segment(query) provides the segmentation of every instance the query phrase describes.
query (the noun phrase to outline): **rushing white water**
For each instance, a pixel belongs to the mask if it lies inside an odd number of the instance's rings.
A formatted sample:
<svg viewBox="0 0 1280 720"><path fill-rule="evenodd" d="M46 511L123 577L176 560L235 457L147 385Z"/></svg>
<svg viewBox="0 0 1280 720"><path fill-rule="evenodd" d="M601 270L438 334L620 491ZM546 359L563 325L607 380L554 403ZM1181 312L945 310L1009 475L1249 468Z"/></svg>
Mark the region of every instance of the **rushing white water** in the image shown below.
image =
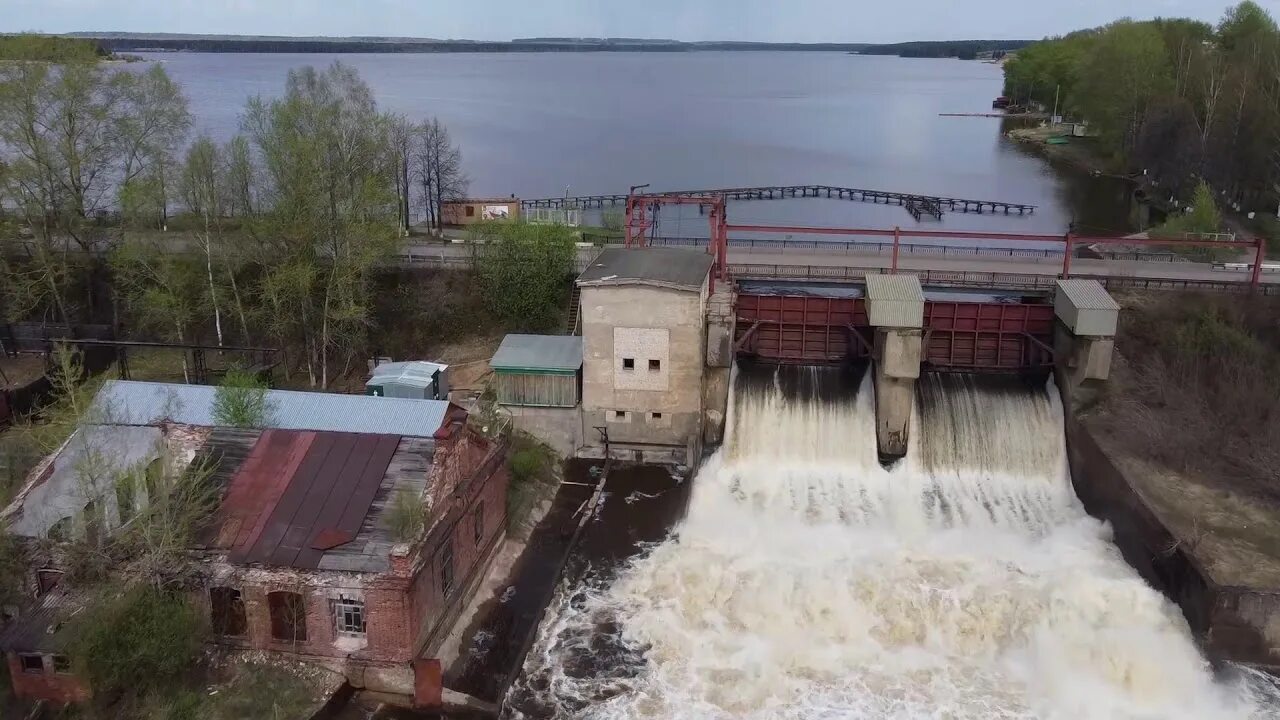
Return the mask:
<svg viewBox="0 0 1280 720"><path fill-rule="evenodd" d="M1072 491L1067 473L1060 406L1054 389L980 389L964 378L924 377L908 458L886 471L876 457L872 390L824 396L833 370L808 369L765 383L738 382L725 448L699 472L686 519L671 540L652 549L611 581L568 592L546 620L526 666L528 691L540 695L537 714L595 718L890 718L1195 719L1273 717L1259 679L1215 679L1176 607L1142 581L1118 554L1104 525L1086 515Z"/></svg>

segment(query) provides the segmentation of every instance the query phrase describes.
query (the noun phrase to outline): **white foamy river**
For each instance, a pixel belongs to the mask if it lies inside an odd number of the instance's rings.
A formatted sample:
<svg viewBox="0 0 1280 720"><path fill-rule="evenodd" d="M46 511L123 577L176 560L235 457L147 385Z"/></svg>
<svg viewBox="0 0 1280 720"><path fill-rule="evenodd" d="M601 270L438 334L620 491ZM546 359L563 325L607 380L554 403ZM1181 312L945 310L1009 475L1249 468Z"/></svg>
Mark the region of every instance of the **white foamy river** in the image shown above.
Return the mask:
<svg viewBox="0 0 1280 720"><path fill-rule="evenodd" d="M1110 542L1107 527L1086 514L1069 485L1060 405L1055 389L978 389L965 377L924 377L909 456L888 471L876 459L872 388L833 401L823 394L838 370L792 369L775 382L738 382L725 446L696 477L688 514L672 539L652 549L610 581L568 589L549 611L527 663L522 692L537 694L543 715L590 718L853 718L1195 720L1280 717L1274 683L1259 675L1237 671L1215 674L1197 649L1178 609L1140 579Z"/></svg>

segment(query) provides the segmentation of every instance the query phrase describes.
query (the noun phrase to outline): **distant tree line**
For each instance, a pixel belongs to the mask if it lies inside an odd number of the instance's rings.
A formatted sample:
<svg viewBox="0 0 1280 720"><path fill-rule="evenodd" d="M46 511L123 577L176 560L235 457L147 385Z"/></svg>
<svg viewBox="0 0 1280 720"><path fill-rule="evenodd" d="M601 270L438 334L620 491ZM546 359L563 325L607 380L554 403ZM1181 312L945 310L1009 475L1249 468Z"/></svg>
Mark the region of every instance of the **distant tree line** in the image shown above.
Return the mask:
<svg viewBox="0 0 1280 720"><path fill-rule="evenodd" d="M972 60L985 53L1002 56L1009 51L1019 50L1032 44L1034 41L973 40L965 41L911 42L883 45L871 45L859 51L863 55L892 55L913 58L954 58Z"/></svg>
<svg viewBox="0 0 1280 720"><path fill-rule="evenodd" d="M80 60L0 63L0 239L0 288L7 320L43 319L70 324L103 317L99 289L106 286L112 312L152 339L187 342L211 335L217 343L280 346L315 387L322 387L368 352L374 302L373 273L389 263L412 223L440 225L440 205L467 190L461 155L444 125L434 118L418 121L378 110L371 91L354 70L337 62L323 70L308 67L290 71L282 98L250 100L243 113L240 134L223 144L204 136L189 140L192 121L185 96L159 63L141 71Z"/></svg>
<svg viewBox="0 0 1280 720"><path fill-rule="evenodd" d="M1037 102L1048 108L1057 103L1060 111L1088 122L1098 134L1100 147L1116 164L1133 171L1145 171L1148 177L1185 201L1204 180L1228 203L1245 209L1274 208L1280 176L1280 33L1274 20L1254 2L1247 1L1229 9L1217 26L1186 19L1159 19L1147 22L1124 21L1036 43L1017 53L1005 66L1005 93L1019 102Z"/></svg>
<svg viewBox="0 0 1280 720"><path fill-rule="evenodd" d="M19 34L17 35L0 35L0 62L16 61L71 62L80 61L92 61L110 56L110 52L97 40L33 34Z"/></svg>

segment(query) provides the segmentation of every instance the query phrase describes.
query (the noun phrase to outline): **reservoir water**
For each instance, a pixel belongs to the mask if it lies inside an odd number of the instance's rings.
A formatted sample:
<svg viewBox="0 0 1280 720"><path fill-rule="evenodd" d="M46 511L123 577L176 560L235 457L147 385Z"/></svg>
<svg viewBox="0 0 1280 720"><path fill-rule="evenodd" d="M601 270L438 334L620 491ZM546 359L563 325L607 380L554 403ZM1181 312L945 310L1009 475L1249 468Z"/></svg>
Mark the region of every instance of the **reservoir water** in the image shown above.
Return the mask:
<svg viewBox="0 0 1280 720"><path fill-rule="evenodd" d="M699 52L695 53L397 54L340 55L156 53L143 56L162 63L189 95L196 130L224 140L236 132L246 99L281 95L289 68L342 61L355 67L372 88L381 107L415 119L439 116L462 148L474 196L545 197L626 192L630 185L649 183L656 190L799 184L822 184L1034 204L1040 209L1026 218L947 214L943 228L1062 233L1073 220L1079 231L1097 234L1127 231L1129 194L1126 184L1053 167L1006 139L1000 118L940 117L940 113L990 113L991 100L1002 91L1002 71L998 65L970 61L854 56L841 53ZM902 208L823 200L735 204L730 217L736 222L887 227L917 224ZM663 230L669 234L696 234L700 224L695 216Z"/></svg>
<svg viewBox="0 0 1280 720"><path fill-rule="evenodd" d="M509 703L515 717L608 718L719 718L1023 720L1255 720L1277 717L1275 681L1236 669L1215 674L1197 650L1179 609L1141 580L1111 543L1108 527L1084 513L1067 475L1061 406L1054 387L968 376L926 375L920 382L911 451L889 471L876 458L873 388L841 369L786 368L738 376L725 444L695 478L687 516L673 535L610 578L569 587L549 612Z"/></svg>

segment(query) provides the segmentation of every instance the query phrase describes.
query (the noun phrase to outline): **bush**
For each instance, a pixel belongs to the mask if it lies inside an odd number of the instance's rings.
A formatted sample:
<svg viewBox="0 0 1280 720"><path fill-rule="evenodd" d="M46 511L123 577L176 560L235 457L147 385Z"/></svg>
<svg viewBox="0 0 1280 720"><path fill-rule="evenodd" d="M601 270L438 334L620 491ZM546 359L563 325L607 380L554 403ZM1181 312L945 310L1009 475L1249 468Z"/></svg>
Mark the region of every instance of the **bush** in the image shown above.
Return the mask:
<svg viewBox="0 0 1280 720"><path fill-rule="evenodd" d="M161 591L149 586L136 586L115 597L92 603L73 620L67 631L71 641L68 653L78 674L89 682L98 698L108 700L126 691L142 693L161 686L178 677L192 665L204 641L206 630L204 615L186 598Z"/></svg>
<svg viewBox="0 0 1280 720"><path fill-rule="evenodd" d="M539 332L549 330L560 322L575 266L576 248L572 232L564 226L502 222L475 226L473 239L479 242L476 246L476 267L490 310L508 329Z"/></svg>
<svg viewBox="0 0 1280 720"><path fill-rule="evenodd" d="M415 494L407 489L399 491L389 509L387 517L388 526L395 540L399 542L409 542L415 539L422 530L424 524L423 511Z"/></svg>
<svg viewBox="0 0 1280 720"><path fill-rule="evenodd" d="M266 397L268 388L267 383L257 376L247 371L237 368L228 370L222 382L216 390L212 413L217 422L224 425L241 428L260 428L266 424L271 410Z"/></svg>
<svg viewBox="0 0 1280 720"><path fill-rule="evenodd" d="M544 464L542 455L534 449L524 449L516 452L513 456L511 462L511 467L514 478L517 482L524 483L534 481L541 474Z"/></svg>

